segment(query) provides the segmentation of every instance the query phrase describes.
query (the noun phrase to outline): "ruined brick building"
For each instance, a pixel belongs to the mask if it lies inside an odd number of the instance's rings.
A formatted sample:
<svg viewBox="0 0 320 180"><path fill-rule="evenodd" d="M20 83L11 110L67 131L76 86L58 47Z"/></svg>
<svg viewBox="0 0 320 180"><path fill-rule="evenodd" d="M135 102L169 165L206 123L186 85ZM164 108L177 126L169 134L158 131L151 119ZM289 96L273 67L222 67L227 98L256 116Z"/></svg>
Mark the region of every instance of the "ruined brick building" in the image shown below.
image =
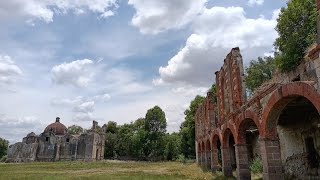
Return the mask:
<svg viewBox="0 0 320 180"><path fill-rule="evenodd" d="M60 118L56 118L56 122L49 125L45 128L44 132L39 135L37 135L33 132L24 137L22 142L15 143L14 145L9 146L8 151L8 162L21 162L44 161L72 160L100 160L104 158L105 134L98 131L98 123L95 121L93 121L93 125L91 129L86 132L79 135L72 135L68 134L66 126L60 123Z"/></svg>
<svg viewBox="0 0 320 180"><path fill-rule="evenodd" d="M281 180L287 177L293 179L320 179L320 81L320 30L320 23L318 23L318 45L308 55L308 59L294 70L284 74L278 73L269 81L263 85L249 98L247 97L242 58L239 48L232 49L225 59L222 67L216 74L217 103L214 102L213 94L209 92L205 100L197 109L195 121L197 162L213 170L222 170L225 176L232 176L232 170L236 169L238 179L251 179L251 174L249 168L250 162L256 157L261 157L263 164L263 179ZM318 8L320 4L320 0L318 0Z"/></svg>

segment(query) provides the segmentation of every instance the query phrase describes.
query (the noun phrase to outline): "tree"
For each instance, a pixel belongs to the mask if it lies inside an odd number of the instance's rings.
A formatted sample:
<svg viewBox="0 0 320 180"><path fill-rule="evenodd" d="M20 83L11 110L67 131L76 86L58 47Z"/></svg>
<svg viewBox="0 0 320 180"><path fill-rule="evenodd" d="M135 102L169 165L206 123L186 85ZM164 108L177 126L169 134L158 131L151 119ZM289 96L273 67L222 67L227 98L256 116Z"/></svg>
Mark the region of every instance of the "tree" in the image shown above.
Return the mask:
<svg viewBox="0 0 320 180"><path fill-rule="evenodd" d="M4 139L0 137L0 158L1 158L6 155L7 155L7 151L9 143L9 141Z"/></svg>
<svg viewBox="0 0 320 180"><path fill-rule="evenodd" d="M293 69L300 64L304 56L307 49L311 44L315 42L317 30L316 27L317 12L315 0L292 0L287 3L287 8L282 8L278 20L277 18L278 23L276 29L279 35L275 42L275 47L278 52L276 58L276 63L278 67L281 71L289 71Z"/></svg>
<svg viewBox="0 0 320 180"><path fill-rule="evenodd" d="M185 116L185 121L181 124L180 128L181 140L181 150L185 157L190 158L194 158L195 156L195 116L197 109L200 104L204 102L205 98L201 96L197 95L191 102L188 109L184 112Z"/></svg>
<svg viewBox="0 0 320 180"><path fill-rule="evenodd" d="M117 140L117 134L111 133L112 132L108 132L106 133L105 146L105 157L108 158L114 158L115 156Z"/></svg>
<svg viewBox="0 0 320 180"><path fill-rule="evenodd" d="M72 135L79 134L83 133L84 131L84 130L81 126L75 125L71 125L73 126L69 126L68 129L68 133Z"/></svg>
<svg viewBox="0 0 320 180"><path fill-rule="evenodd" d="M165 135L166 131L167 124L164 111L158 106L156 106L151 109L148 110L145 117L145 124L144 128L147 134L147 137L144 152L146 157L157 157L162 156L164 150L163 141L163 136Z"/></svg>
<svg viewBox="0 0 320 180"><path fill-rule="evenodd" d="M181 139L179 134L177 133L173 133L171 134L166 134L164 138L166 143L165 147L164 154L165 159L170 161L172 160L176 160L178 156L181 152Z"/></svg>
<svg viewBox="0 0 320 180"><path fill-rule="evenodd" d="M113 121L109 121L107 124L106 131L106 133L110 133L115 134L117 131L117 123Z"/></svg>
<svg viewBox="0 0 320 180"><path fill-rule="evenodd" d="M260 57L258 57L258 60L252 60L250 63L249 67L246 68L246 75L245 79L247 88L248 88L251 93L258 87L268 80L271 79L276 69L275 62L275 60L271 57L264 57L264 59Z"/></svg>

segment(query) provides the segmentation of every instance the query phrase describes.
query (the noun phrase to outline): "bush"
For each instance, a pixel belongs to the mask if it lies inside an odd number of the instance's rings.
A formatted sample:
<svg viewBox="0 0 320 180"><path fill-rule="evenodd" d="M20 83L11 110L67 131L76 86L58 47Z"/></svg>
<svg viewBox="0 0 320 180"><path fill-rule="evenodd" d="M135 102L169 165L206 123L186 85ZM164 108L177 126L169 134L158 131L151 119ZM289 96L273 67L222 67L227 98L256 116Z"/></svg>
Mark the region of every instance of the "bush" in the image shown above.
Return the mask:
<svg viewBox="0 0 320 180"><path fill-rule="evenodd" d="M182 154L180 154L179 156L178 154L177 161L185 164L187 160L186 159L184 155Z"/></svg>
<svg viewBox="0 0 320 180"><path fill-rule="evenodd" d="M3 156L0 160L0 162L6 162L7 160L7 155Z"/></svg>
<svg viewBox="0 0 320 180"><path fill-rule="evenodd" d="M252 162L250 166L250 168L251 172L255 174L262 173L263 171L263 166L261 157L256 157Z"/></svg>

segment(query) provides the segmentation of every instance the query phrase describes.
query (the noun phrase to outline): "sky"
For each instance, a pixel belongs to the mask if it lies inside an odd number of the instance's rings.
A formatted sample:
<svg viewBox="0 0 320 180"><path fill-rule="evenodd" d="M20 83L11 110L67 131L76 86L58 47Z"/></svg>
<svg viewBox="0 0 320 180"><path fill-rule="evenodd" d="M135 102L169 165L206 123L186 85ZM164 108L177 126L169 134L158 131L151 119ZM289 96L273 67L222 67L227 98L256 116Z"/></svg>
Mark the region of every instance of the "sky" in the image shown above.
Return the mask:
<svg viewBox="0 0 320 180"><path fill-rule="evenodd" d="M198 94L204 96L214 82L215 77L214 73L219 70L227 53L234 47L240 47L245 66L252 60L272 53L274 40L278 37L275 27L280 8L286 6L286 0L30 0L26 1L12 0L8 1L0 1L0 137L7 139L11 144L22 140L29 132L42 133L46 126L54 122L56 117L61 117L60 121L67 126L76 124L89 129L94 119L101 125L113 120L119 124L129 123L145 115L148 110L158 104L166 114L168 132L178 131L181 123L184 119L184 112L193 98Z"/></svg>

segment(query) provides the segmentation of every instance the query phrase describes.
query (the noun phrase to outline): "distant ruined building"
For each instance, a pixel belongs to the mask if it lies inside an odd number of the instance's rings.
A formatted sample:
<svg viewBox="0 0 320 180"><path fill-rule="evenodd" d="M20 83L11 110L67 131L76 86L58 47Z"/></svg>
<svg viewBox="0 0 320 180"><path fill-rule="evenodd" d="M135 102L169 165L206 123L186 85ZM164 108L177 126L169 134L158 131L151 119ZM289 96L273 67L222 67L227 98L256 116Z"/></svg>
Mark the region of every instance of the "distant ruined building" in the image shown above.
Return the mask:
<svg viewBox="0 0 320 180"><path fill-rule="evenodd" d="M205 166L214 171L222 170L225 176L232 176L232 171L236 169L237 179L251 179L250 164L254 158L261 157L263 166L263 179L268 180L295 179L320 179L320 56L320 22L318 22L318 45L310 51L306 60L292 72L276 74L273 79L264 84L248 99L246 95L246 85L244 79L244 71L242 59L239 48L234 48L227 56L222 67L216 74L217 103L214 103L212 92L208 92L206 99L197 109L195 121L197 162L201 165ZM318 10L320 6L320 0L317 0Z"/></svg>
<svg viewBox="0 0 320 180"><path fill-rule="evenodd" d="M68 134L66 126L60 123L60 118L57 117L55 122L49 125L45 128L44 132L39 135L37 135L33 132L24 137L22 142L15 143L14 145L9 146L8 151L8 162L21 162L44 161L74 160L100 160L104 159L105 133L98 131L98 123L95 121L93 121L93 125L91 129L86 132L79 135L72 135Z"/></svg>

